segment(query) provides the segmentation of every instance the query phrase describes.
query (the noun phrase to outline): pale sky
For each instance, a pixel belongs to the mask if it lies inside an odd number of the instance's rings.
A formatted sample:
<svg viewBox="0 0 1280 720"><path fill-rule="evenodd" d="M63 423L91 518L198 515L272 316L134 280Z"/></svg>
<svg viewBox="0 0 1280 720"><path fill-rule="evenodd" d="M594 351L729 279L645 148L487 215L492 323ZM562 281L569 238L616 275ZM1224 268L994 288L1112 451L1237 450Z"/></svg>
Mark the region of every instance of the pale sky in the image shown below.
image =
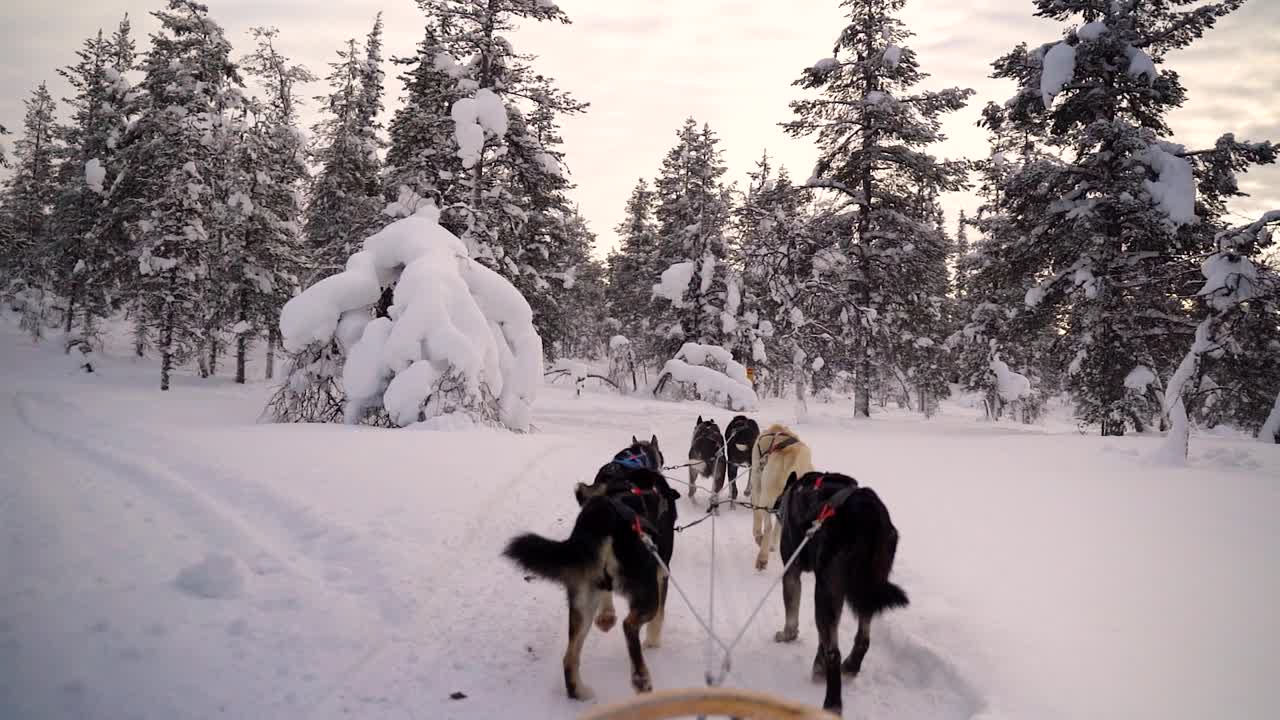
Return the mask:
<svg viewBox="0 0 1280 720"><path fill-rule="evenodd" d="M790 118L788 102L800 94L791 84L803 68L828 55L844 22L837 0L559 0L573 25L541 24L520 29L512 39L518 51L541 56L535 66L592 107L585 115L565 122L566 163L577 186L570 194L599 236L600 255L617 242L612 228L620 221L626 198L638 178L652 179L686 116L709 123L719 136L731 179L745 187L746 174L765 149L799 181L808 176L815 154L809 141L788 138L776 124ZM1190 100L1171 118L1175 141L1194 147L1208 146L1220 133L1234 131L1239 139L1280 139L1280 1L1252 0L1188 50L1171 56L1167 64L1182 76ZM1030 0L971 0L967 3L909 0L903 19L917 35L909 41L928 77L923 87L969 86L978 91L968 107L947 121L948 141L933 151L942 157L981 157L987 153L983 132L974 125L987 100L1004 101L1012 91L1011 84L989 80L990 62L1022 40L1032 46L1060 39L1060 25L1035 18ZM22 101L37 83L46 79L57 98L68 92L55 68L71 64L80 42L101 27L109 31L125 11L131 15L140 53L148 47L146 35L158 25L147 13L163 5L159 0L66 0L62 2L7 2L0 34L0 122L14 132L21 130ZM249 49L248 27L267 24L280 28L279 49L321 76L346 37L364 38L379 10L385 14L385 56L410 56L420 38L424 19L412 0L349 0L339 3L290 0L213 0L207 3L240 55ZM1242 178L1242 186L1254 196L1232 206L1244 217L1280 206L1280 168L1273 167ZM398 68L387 62L387 120L399 102ZM977 202L965 193L946 198L949 217ZM316 101L306 107L305 123L315 121ZM306 94L321 95L327 88L318 82Z"/></svg>

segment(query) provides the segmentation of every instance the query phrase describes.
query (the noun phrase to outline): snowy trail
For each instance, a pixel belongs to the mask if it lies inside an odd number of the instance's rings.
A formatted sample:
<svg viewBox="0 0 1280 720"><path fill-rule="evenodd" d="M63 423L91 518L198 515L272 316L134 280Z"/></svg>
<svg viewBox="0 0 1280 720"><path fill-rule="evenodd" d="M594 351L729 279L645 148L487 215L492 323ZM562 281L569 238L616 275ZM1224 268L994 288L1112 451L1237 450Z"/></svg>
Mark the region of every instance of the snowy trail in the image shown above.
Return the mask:
<svg viewBox="0 0 1280 720"><path fill-rule="evenodd" d="M510 536L527 530L564 538L577 513L571 490L634 435L658 434L669 464L681 463L698 413L727 424L732 414L708 407L546 388L535 411L536 433L384 431L327 426L255 425L266 389L179 377L175 392L160 396L152 389L152 368L107 358L92 378L70 373L54 352L24 344L0 326L0 481L0 716L55 718L363 717L368 718L572 718L585 707L564 697L560 672L566 610L562 590L547 582L529 582L499 554ZM863 673L845 687L846 718L1193 718L1215 707L1232 707L1232 717L1262 718L1280 704L1280 650L1259 638L1280 637L1270 600L1280 589L1280 573L1270 557L1280 544L1279 455L1272 448L1229 439L1198 438L1190 469L1153 469L1140 459L1156 438L1097 439L1036 428L976 424L961 412L926 423L897 414L854 424L840 406L816 406L801 431L821 467L848 470L884 497L903 536L894 575L912 598L911 607L876 620ZM818 704L823 690L808 678L814 649L810 576L804 578L799 643L773 643L784 614L776 588L738 646L727 683ZM755 571L750 512L726 508L715 521L715 626L728 643L782 568L776 554L763 574ZM661 648L646 651L656 688L701 686L706 666L706 638L692 615L673 591ZM582 672L602 703L630 697L629 665L619 629L588 636ZM711 555L710 521L678 535L672 569L700 612L706 612ZM706 482L696 502L678 501L681 524L704 514ZM790 420L789 406L777 402L760 418ZM841 644L848 648L856 624L846 615Z"/></svg>

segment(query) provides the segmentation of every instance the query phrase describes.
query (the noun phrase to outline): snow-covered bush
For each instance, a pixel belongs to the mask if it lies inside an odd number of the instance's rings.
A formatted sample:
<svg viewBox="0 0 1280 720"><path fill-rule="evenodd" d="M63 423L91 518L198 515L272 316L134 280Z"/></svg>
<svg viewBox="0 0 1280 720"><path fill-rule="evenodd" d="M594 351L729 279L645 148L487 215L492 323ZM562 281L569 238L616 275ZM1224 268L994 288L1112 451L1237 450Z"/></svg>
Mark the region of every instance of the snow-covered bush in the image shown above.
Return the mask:
<svg viewBox="0 0 1280 720"><path fill-rule="evenodd" d="M694 397L722 406L732 411L743 411L754 410L759 402L748 378L745 367L734 360L729 352L721 347L686 342L673 358L664 365L654 391L655 396L665 392L673 380L679 386L681 395L692 390Z"/></svg>
<svg viewBox="0 0 1280 720"><path fill-rule="evenodd" d="M394 222L364 241L363 249L351 256L342 272L319 281L284 306L280 322L284 347L295 354L336 343L339 353L314 353L314 363L341 357L344 418L349 423L360 422L371 411L384 411L392 424L403 426L459 411L481 421L495 421L516 431L529 428L531 406L542 377L542 343L532 324L532 313L527 302L507 280L472 259L462 241L439 225L439 211L427 203L410 216ZM394 287L384 315L374 318L374 309L387 287Z"/></svg>
<svg viewBox="0 0 1280 720"><path fill-rule="evenodd" d="M620 391L627 392L627 387L632 392L638 389L638 381L636 375L636 363L635 352L632 344L628 338L622 335L614 335L609 342L609 378Z"/></svg>

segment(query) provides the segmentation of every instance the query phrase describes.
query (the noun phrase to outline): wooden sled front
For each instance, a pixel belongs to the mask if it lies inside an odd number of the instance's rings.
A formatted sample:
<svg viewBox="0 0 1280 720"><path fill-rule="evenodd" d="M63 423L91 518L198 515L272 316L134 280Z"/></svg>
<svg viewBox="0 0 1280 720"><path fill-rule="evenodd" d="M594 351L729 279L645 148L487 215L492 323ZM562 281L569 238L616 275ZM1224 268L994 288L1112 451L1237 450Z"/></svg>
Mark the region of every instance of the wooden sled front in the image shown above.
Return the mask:
<svg viewBox="0 0 1280 720"><path fill-rule="evenodd" d="M637 695L628 700L596 708L580 716L580 720L664 720L670 718L698 716L725 716L758 720L838 720L837 716L822 710L762 693L737 689L708 687L702 688L667 690Z"/></svg>

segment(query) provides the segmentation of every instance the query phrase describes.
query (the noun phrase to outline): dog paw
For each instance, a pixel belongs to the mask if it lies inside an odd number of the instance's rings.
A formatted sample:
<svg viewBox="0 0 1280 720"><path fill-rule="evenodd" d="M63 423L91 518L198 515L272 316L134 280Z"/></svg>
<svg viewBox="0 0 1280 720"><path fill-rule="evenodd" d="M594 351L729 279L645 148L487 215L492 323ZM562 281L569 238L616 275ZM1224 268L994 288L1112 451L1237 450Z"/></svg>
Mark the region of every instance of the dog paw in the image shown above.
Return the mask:
<svg viewBox="0 0 1280 720"><path fill-rule="evenodd" d="M617 621L616 613L611 611L604 611L599 613L595 620L595 624L601 632L608 632L613 628Z"/></svg>
<svg viewBox="0 0 1280 720"><path fill-rule="evenodd" d="M798 638L798 629L788 629L784 628L784 629L775 633L775 642L782 643L786 643L795 642Z"/></svg>
<svg viewBox="0 0 1280 720"><path fill-rule="evenodd" d="M660 648L662 644L660 638L656 637L647 637L643 642L643 647L651 649Z"/></svg>
<svg viewBox="0 0 1280 720"><path fill-rule="evenodd" d="M571 698L579 701L590 701L594 699L595 695L592 689L584 685L579 685L575 694L570 696Z"/></svg>
<svg viewBox="0 0 1280 720"><path fill-rule="evenodd" d="M841 665L842 674L849 677L856 677L860 671L861 661L853 662L850 659L846 659Z"/></svg>
<svg viewBox="0 0 1280 720"><path fill-rule="evenodd" d="M761 571L765 570L768 564L768 560L767 556L763 558L757 558L755 565L756 570Z"/></svg>
<svg viewBox="0 0 1280 720"><path fill-rule="evenodd" d="M638 673L632 675L632 681L633 687L637 693L644 693L652 691L652 684L650 678L647 673Z"/></svg>

